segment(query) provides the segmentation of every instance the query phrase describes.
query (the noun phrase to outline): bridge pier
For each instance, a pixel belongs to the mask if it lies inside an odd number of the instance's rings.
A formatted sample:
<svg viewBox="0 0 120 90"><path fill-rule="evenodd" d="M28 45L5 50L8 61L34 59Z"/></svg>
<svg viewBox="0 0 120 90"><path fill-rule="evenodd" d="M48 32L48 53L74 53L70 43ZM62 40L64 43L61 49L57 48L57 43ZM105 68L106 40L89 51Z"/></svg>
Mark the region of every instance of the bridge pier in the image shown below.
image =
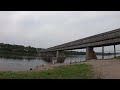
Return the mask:
<svg viewBox="0 0 120 90"><path fill-rule="evenodd" d="M56 63L63 63L66 57L63 51L57 51L55 52L47 52L39 53L39 56L43 58L45 60L49 62L52 62L53 64Z"/></svg>
<svg viewBox="0 0 120 90"><path fill-rule="evenodd" d="M114 58L116 58L116 49L114 44Z"/></svg>
<svg viewBox="0 0 120 90"><path fill-rule="evenodd" d="M102 46L102 59L104 59L104 46Z"/></svg>
<svg viewBox="0 0 120 90"><path fill-rule="evenodd" d="M56 53L56 57L57 63L63 63L66 57L63 51L57 51Z"/></svg>
<svg viewBox="0 0 120 90"><path fill-rule="evenodd" d="M95 52L94 53L93 47L87 47L86 50L86 60L95 59L97 59Z"/></svg>

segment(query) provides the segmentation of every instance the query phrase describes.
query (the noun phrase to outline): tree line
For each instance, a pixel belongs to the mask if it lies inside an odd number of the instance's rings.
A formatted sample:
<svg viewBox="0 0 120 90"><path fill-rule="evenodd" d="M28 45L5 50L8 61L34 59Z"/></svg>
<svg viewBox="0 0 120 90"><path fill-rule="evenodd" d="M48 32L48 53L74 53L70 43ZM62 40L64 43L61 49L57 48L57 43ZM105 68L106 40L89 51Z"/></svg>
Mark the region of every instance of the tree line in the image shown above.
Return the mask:
<svg viewBox="0 0 120 90"><path fill-rule="evenodd" d="M25 56L36 56L37 54L37 48L36 48L29 46L26 47L21 45L14 45L8 44L0 43L0 55L12 55Z"/></svg>
<svg viewBox="0 0 120 90"><path fill-rule="evenodd" d="M26 47L22 45L14 45L8 44L0 43L0 57L13 56L17 56L15 57L22 56L38 56L38 49L40 50L43 48L37 48L29 46L26 46ZM82 52L81 50L81 52L77 51L64 51L65 55L86 55L86 52ZM99 52L96 52L96 55L100 55L103 53ZM108 55L109 55L114 53L105 53L103 54Z"/></svg>
<svg viewBox="0 0 120 90"><path fill-rule="evenodd" d="M81 52L77 51L64 51L65 55L86 55L86 52L82 52L81 50ZM104 52L104 55L110 55L115 54L110 52L107 53ZM102 52L95 52L97 56L98 55L102 55ZM116 54L117 54L117 53L116 52Z"/></svg>
<svg viewBox="0 0 120 90"><path fill-rule="evenodd" d="M73 51L64 51L65 55L86 55L86 52Z"/></svg>

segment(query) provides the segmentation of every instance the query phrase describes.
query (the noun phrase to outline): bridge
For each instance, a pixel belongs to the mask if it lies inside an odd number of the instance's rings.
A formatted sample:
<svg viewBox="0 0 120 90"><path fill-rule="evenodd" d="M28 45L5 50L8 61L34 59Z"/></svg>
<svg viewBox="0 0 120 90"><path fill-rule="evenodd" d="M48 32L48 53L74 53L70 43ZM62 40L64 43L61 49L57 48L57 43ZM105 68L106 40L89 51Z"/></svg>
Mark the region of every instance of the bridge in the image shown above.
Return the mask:
<svg viewBox="0 0 120 90"><path fill-rule="evenodd" d="M120 44L120 28L106 32L95 35L81 39L73 41L59 45L52 47L39 51L42 56L47 57L56 57L57 62L61 62L65 61L63 60L63 56L64 58L65 56L63 52L64 50L68 50L81 49L86 48L86 60L95 59L97 59L96 55L93 49L95 47L102 47L102 57L104 60L104 55L103 57L104 51L104 46L107 46L114 45L114 58L116 55L115 45Z"/></svg>

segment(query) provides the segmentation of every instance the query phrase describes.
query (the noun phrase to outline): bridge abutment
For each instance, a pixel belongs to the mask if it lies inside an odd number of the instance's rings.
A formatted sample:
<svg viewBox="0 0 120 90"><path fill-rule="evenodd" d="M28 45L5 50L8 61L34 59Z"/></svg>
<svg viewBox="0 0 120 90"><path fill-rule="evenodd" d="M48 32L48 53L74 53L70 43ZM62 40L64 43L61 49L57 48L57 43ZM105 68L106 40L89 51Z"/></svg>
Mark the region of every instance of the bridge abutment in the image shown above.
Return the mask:
<svg viewBox="0 0 120 90"><path fill-rule="evenodd" d="M86 60L95 59L97 59L95 52L94 53L93 47L87 47L86 50Z"/></svg>

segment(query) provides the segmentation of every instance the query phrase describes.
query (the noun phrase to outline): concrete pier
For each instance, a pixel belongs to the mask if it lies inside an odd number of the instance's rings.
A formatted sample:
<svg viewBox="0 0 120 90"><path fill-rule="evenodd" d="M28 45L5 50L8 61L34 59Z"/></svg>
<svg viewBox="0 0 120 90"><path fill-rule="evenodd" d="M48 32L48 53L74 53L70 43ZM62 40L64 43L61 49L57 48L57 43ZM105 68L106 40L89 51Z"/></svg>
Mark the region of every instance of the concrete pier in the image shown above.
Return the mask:
<svg viewBox="0 0 120 90"><path fill-rule="evenodd" d="M57 63L63 63L66 57L64 53L64 51L57 51L56 56Z"/></svg>
<svg viewBox="0 0 120 90"><path fill-rule="evenodd" d="M87 47L86 50L86 60L95 59L97 59L95 52L93 51L93 47Z"/></svg>
<svg viewBox="0 0 120 90"><path fill-rule="evenodd" d="M102 59L104 59L104 46L102 46Z"/></svg>
<svg viewBox="0 0 120 90"><path fill-rule="evenodd" d="M40 54L42 58L47 61L57 63L63 63L66 57L64 53L64 51L58 51L54 52L47 52L39 54L39 56Z"/></svg>
<svg viewBox="0 0 120 90"><path fill-rule="evenodd" d="M116 58L116 48L114 44L114 58Z"/></svg>

